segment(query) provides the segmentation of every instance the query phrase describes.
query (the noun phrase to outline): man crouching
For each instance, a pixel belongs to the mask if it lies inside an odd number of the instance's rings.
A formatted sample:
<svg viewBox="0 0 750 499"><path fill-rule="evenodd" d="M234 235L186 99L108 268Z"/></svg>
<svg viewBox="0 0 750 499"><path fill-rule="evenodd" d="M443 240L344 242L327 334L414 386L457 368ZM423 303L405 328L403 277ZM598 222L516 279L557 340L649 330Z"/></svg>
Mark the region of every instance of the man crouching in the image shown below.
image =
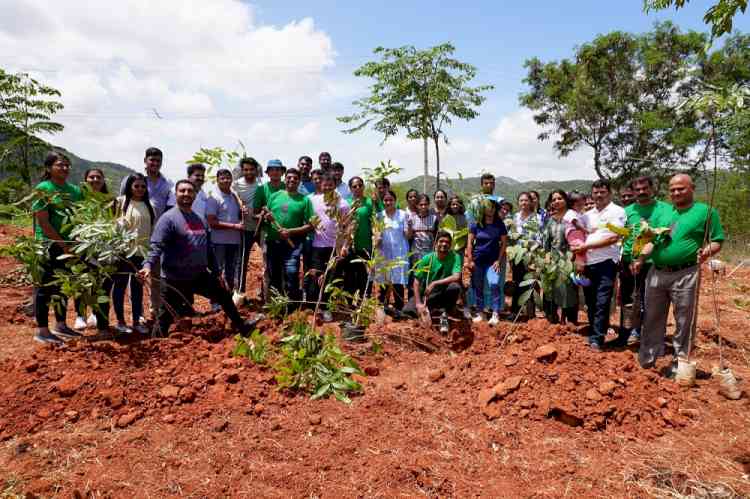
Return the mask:
<svg viewBox="0 0 750 499"><path fill-rule="evenodd" d="M219 304L232 323L233 327L243 334L249 334L254 324L243 320L232 300L231 294L219 273L210 240L210 235L204 222L191 208L196 196L195 186L188 180L180 180L176 185L176 206L167 211L159 218L151 237L149 255L138 275L143 280L151 279L151 267L161 261L161 278L165 281L161 289L162 303L153 332L156 336L167 336L170 326L176 318L191 315L194 294L199 294Z"/></svg>

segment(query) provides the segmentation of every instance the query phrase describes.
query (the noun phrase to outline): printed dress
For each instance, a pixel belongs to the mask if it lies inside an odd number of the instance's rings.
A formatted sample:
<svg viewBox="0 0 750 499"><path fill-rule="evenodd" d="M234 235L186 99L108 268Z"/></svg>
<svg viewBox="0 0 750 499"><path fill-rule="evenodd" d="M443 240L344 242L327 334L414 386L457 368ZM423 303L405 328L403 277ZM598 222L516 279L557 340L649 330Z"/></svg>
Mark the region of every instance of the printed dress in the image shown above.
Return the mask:
<svg viewBox="0 0 750 499"><path fill-rule="evenodd" d="M392 267L387 273L385 277L379 271L375 277L375 281L381 283L385 282L395 284L406 285L408 276L408 263L409 243L405 234L408 214L403 210L397 209L391 218L385 211L378 213L378 219L383 221L384 227L381 238L379 249L385 261L389 263L400 261L401 263Z"/></svg>

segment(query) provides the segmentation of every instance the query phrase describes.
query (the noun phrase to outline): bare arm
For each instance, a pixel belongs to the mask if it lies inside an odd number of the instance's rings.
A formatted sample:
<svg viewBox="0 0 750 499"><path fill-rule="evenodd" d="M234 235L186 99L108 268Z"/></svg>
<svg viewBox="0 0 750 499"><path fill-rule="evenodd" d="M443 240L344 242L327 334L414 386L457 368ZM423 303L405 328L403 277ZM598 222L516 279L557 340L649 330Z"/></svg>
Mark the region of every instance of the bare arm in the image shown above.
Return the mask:
<svg viewBox="0 0 750 499"><path fill-rule="evenodd" d="M240 223L234 223L226 222L218 220L217 216L212 214L207 214L206 218L209 226L212 229L238 230L237 231L243 230L243 225Z"/></svg>
<svg viewBox="0 0 750 499"><path fill-rule="evenodd" d="M49 239L53 241L67 253L69 253L69 248L60 235L52 226L49 220L49 212L45 209L34 212L34 215L36 222L40 227L44 235Z"/></svg>

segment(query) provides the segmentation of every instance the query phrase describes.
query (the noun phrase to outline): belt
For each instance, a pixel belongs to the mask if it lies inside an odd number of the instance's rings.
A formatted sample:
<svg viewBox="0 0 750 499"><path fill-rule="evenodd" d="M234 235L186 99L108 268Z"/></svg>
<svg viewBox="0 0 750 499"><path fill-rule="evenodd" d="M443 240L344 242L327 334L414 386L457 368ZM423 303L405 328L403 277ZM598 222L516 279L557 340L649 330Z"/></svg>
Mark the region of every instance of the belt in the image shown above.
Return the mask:
<svg viewBox="0 0 750 499"><path fill-rule="evenodd" d="M679 265L669 266L664 266L654 265L654 269L655 268L660 271L672 272L676 272L696 266L697 265L696 261L691 263L688 263Z"/></svg>

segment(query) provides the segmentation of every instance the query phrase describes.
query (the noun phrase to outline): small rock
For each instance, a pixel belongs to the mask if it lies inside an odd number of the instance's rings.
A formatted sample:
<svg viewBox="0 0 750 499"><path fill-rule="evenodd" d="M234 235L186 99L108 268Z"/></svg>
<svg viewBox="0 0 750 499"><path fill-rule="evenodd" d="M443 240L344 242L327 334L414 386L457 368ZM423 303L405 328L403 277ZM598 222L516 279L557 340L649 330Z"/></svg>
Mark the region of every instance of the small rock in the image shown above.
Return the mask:
<svg viewBox="0 0 750 499"><path fill-rule="evenodd" d="M253 409L253 411L255 414L255 415L259 416L263 414L265 410L265 408L263 404L256 404Z"/></svg>
<svg viewBox="0 0 750 499"><path fill-rule="evenodd" d="M65 412L65 416L72 422L76 422L79 418L79 414L77 411L71 410Z"/></svg>
<svg viewBox="0 0 750 499"><path fill-rule="evenodd" d="M662 408L666 406L668 402L666 398L661 397L657 399L657 403L660 408Z"/></svg>
<svg viewBox="0 0 750 499"><path fill-rule="evenodd" d="M179 395L180 390L179 387L172 385L166 385L160 389L159 394L162 398L172 399L176 399Z"/></svg>
<svg viewBox="0 0 750 499"><path fill-rule="evenodd" d="M124 394L122 390L118 389L110 389L102 392L101 395L107 405L109 405L112 409L116 409L120 407L124 404Z"/></svg>
<svg viewBox="0 0 750 499"><path fill-rule="evenodd" d="M34 372L38 369L39 365L39 363L35 361L30 361L32 362L29 362L24 365L24 369L29 373Z"/></svg>
<svg viewBox="0 0 750 499"><path fill-rule="evenodd" d="M519 411L519 417L524 418L528 416L530 412L528 409L521 409L523 410Z"/></svg>
<svg viewBox="0 0 750 499"><path fill-rule="evenodd" d="M46 419L50 417L52 413L49 409L43 408L44 409L40 409L37 413L37 416L42 419Z"/></svg>
<svg viewBox="0 0 750 499"><path fill-rule="evenodd" d="M533 407L534 405L534 400L530 399L525 399L520 402L520 406L525 409L529 409Z"/></svg>
<svg viewBox="0 0 750 499"><path fill-rule="evenodd" d="M240 359L234 358L230 358L222 360L221 365L224 368L229 369L236 368L241 366L241 362Z"/></svg>
<svg viewBox="0 0 750 499"><path fill-rule="evenodd" d="M515 357L510 357L504 361L504 366L506 367L510 367L516 364L517 362L517 358Z"/></svg>
<svg viewBox="0 0 750 499"><path fill-rule="evenodd" d="M225 420L216 420L211 426L211 430L215 432L221 432L225 431L228 427L229 426L229 422Z"/></svg>
<svg viewBox="0 0 750 499"><path fill-rule="evenodd" d="M445 377L445 372L441 369L435 369L437 370L433 370L428 373L428 377L429 381L434 382L436 382Z"/></svg>
<svg viewBox="0 0 750 499"><path fill-rule="evenodd" d="M166 414L166 415L162 417L161 421L164 423L169 424L173 424L176 420L176 418L174 414Z"/></svg>
<svg viewBox="0 0 750 499"><path fill-rule="evenodd" d="M490 402L496 398L496 394L493 388L486 388L488 389L481 390L479 394L479 401L480 407L484 407L490 403Z"/></svg>
<svg viewBox="0 0 750 499"><path fill-rule="evenodd" d="M508 378L502 382L497 384L493 389L498 398L503 398L512 392L518 389L523 379L521 376L513 376Z"/></svg>
<svg viewBox="0 0 750 499"><path fill-rule="evenodd" d="M189 403L194 401L196 397L196 393L193 389L189 387L185 387L180 390L179 394L179 398L181 402L185 403Z"/></svg>
<svg viewBox="0 0 750 499"><path fill-rule="evenodd" d="M548 416L561 422L569 426L575 427L583 425L583 419L573 413L572 411L565 407L559 405L555 405L550 407L548 414Z"/></svg>
<svg viewBox="0 0 750 499"><path fill-rule="evenodd" d="M553 362L557 356L557 350L553 344L547 344L536 349L534 353L534 357L541 362Z"/></svg>
<svg viewBox="0 0 750 499"><path fill-rule="evenodd" d="M272 432L273 431L276 431L281 429L281 424L277 421L276 421L272 423L270 428Z"/></svg>
<svg viewBox="0 0 750 499"><path fill-rule="evenodd" d="M596 402L601 401L602 397L600 393L596 389L592 388L586 391L586 398L591 401Z"/></svg>
<svg viewBox="0 0 750 499"><path fill-rule="evenodd" d="M692 419L695 419L699 417L700 413L698 409L690 408L680 408L678 412L682 415L688 417Z"/></svg>
<svg viewBox="0 0 750 499"><path fill-rule="evenodd" d="M136 411L132 411L118 418L116 424L117 428L123 428L128 426L134 422L134 421L140 417L140 413Z"/></svg>
<svg viewBox="0 0 750 499"><path fill-rule="evenodd" d="M394 389L400 389L405 387L405 382L402 380L398 380L400 381L395 381L392 386L393 386Z"/></svg>
<svg viewBox="0 0 750 499"><path fill-rule="evenodd" d="M364 368L364 371L367 376L378 376L380 372L378 367L374 366L368 366Z"/></svg>
<svg viewBox="0 0 750 499"><path fill-rule="evenodd" d="M499 418L502 414L502 408L500 404L488 404L483 406L481 410L485 417L490 420Z"/></svg>
<svg viewBox="0 0 750 499"><path fill-rule="evenodd" d="M322 420L322 417L318 414L314 414L309 416L309 423L312 425L317 425L321 424Z"/></svg>
<svg viewBox="0 0 750 499"><path fill-rule="evenodd" d="M61 380L54 385L60 395L64 397L70 397L74 395L83 384L83 380L72 376L64 376Z"/></svg>
<svg viewBox="0 0 750 499"><path fill-rule="evenodd" d="M598 390L601 395L610 395L613 393L617 386L617 384L611 381L605 381L607 382L603 382L598 386Z"/></svg>

